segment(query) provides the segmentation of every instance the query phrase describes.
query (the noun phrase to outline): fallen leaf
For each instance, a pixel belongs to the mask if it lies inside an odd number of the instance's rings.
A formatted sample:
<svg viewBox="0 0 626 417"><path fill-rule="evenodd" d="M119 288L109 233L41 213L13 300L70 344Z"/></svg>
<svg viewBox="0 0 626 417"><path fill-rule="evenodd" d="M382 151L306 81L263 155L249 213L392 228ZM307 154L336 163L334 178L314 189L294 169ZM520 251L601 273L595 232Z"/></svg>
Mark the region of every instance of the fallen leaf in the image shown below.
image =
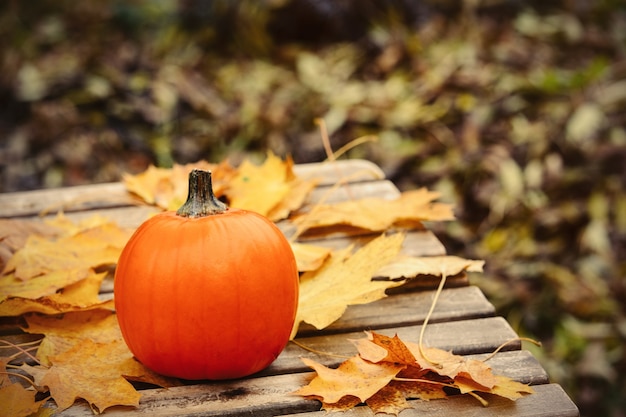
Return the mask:
<svg viewBox="0 0 626 417"><path fill-rule="evenodd" d="M331 255L331 249L324 247L296 242L291 242L291 247L297 262L298 271L303 272L310 271L314 271L320 268L328 257Z"/></svg>
<svg viewBox="0 0 626 417"><path fill-rule="evenodd" d="M85 278L73 283L54 281L50 278L58 275L63 277L63 271L58 271L23 282L11 276L0 277L0 284L2 292L7 291L11 296L0 293L0 316L14 317L27 313L57 314L75 311L98 309L115 309L112 300L101 301L98 296L102 280L106 277L107 273L96 273L91 269ZM43 292L44 284L39 282L44 280L49 280L49 285L57 290L50 291L50 295L39 297Z"/></svg>
<svg viewBox="0 0 626 417"><path fill-rule="evenodd" d="M379 364L373 364L356 356L345 361L336 369L332 369L306 358L302 358L303 362L317 372L316 377L306 386L294 393L302 396L313 396L318 398L324 403L335 403L339 401L345 396L353 396L364 402L385 386L402 370L405 366L391 363Z"/></svg>
<svg viewBox="0 0 626 417"><path fill-rule="evenodd" d="M403 234L381 235L352 254L352 247L333 252L323 265L315 271L305 273L301 276L300 285L300 298L292 336L295 337L300 322L306 322L321 330L342 316L348 305L363 304L385 297L385 289L402 284L395 281L371 281L373 274L385 264L396 257L402 245L404 238Z"/></svg>
<svg viewBox="0 0 626 417"><path fill-rule="evenodd" d="M35 235L29 237L24 247L18 250L7 263L3 273L7 274L13 272L15 277L24 281L48 273L63 270L76 272L78 276L76 280L83 279L85 271L99 266L115 264L125 244L130 236L131 232L121 228L112 222L108 222L99 226L82 230L70 236L63 236L57 239L51 239Z"/></svg>
<svg viewBox="0 0 626 417"><path fill-rule="evenodd" d="M387 230L393 227L402 227L417 228L422 227L421 222L425 221L454 220L451 205L434 202L435 199L439 197L439 193L422 189L403 192L399 198L392 200L374 197L329 204L317 205L308 212L294 218L293 222L298 229L299 234L319 232L331 227L344 226L365 230L378 232Z"/></svg>
<svg viewBox="0 0 626 417"><path fill-rule="evenodd" d="M229 182L226 192L230 206L246 210L254 211L274 221L286 218L290 212L300 207L309 193L315 187L316 181L305 181L298 178L293 172L293 162L290 158L284 161L270 152L262 165L256 165L246 159L238 168L237 175Z"/></svg>
<svg viewBox="0 0 626 417"><path fill-rule="evenodd" d="M68 408L79 398L85 399L96 413L100 413L110 406L119 405L137 406L141 396L123 376L128 366L126 362L134 360L122 340L104 344L85 339L64 353L48 357L52 365L45 373L40 381L36 381L37 385L48 387L51 395L60 411Z"/></svg>
<svg viewBox="0 0 626 417"><path fill-rule="evenodd" d="M361 402L365 403L376 413L397 414L409 406L406 400L412 398L427 400L447 397L444 387L457 389L461 393L484 392L515 400L533 392L532 388L506 377L493 374L491 369L486 363L456 355L436 348L421 348L417 344L403 341L398 336L390 337L373 332L366 332L367 338L352 341L357 348L359 354L346 360L335 370L327 368L311 360L305 360L306 364L318 373L309 384L294 393L322 401L323 408L329 411L346 411Z"/></svg>
<svg viewBox="0 0 626 417"><path fill-rule="evenodd" d="M415 357L417 362L421 368L434 372L442 376L446 376L452 379L461 378L469 380L487 389L493 388L496 384L497 380L490 367L484 362L472 359L468 359L437 348L427 347L420 349L418 344L409 342L405 342L405 344Z"/></svg>
<svg viewBox="0 0 626 417"><path fill-rule="evenodd" d="M95 310L86 312L70 313L60 316L44 316L32 315L26 316L27 326L24 331L44 335L36 355L42 365L34 366L23 365L22 369L34 377L36 385L48 388L58 407L62 410L72 405L77 398L82 398L88 401L95 411L100 412L113 405L136 405L140 395L127 380L139 381L167 387L179 384L176 380L160 376L151 371L135 360L123 340L115 314L109 311Z"/></svg>
<svg viewBox="0 0 626 417"><path fill-rule="evenodd" d="M144 172L134 175L124 174L122 180L128 191L138 196L147 203L161 208L165 210L177 210L186 200L188 192L188 176L190 171L195 168L211 171L214 195L223 196L226 185L237 172L226 160L219 164L213 164L206 161L200 161L184 165L176 164L170 169L150 166Z"/></svg>
<svg viewBox="0 0 626 417"><path fill-rule="evenodd" d="M483 260L469 260L454 256L442 256L414 257L401 254L391 262L376 271L375 276L392 280L414 278L420 275L426 275L451 277L465 271L472 272L482 272L484 264Z"/></svg>

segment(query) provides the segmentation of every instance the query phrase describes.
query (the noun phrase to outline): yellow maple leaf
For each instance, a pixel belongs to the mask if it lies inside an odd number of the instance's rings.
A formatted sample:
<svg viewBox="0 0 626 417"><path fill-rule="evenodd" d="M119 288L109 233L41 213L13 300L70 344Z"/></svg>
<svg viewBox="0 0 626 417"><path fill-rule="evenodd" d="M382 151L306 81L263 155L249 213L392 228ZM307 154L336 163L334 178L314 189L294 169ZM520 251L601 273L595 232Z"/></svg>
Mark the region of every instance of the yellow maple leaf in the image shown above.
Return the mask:
<svg viewBox="0 0 626 417"><path fill-rule="evenodd" d="M226 160L217 165L206 161L199 161L183 165L174 164L172 168L158 168L150 165L144 172L135 175L123 174L122 180L128 191L136 195L148 204L155 205L165 210L176 210L185 202L188 192L188 176L190 171L195 168L211 171L214 194L219 197L224 194L224 188L236 171Z"/></svg>
<svg viewBox="0 0 626 417"><path fill-rule="evenodd" d="M293 168L293 162L291 158L283 160L269 151L264 162L260 165L255 165L249 160L245 160L238 168L237 174L228 185L225 192L230 205L233 207L257 212L273 221L277 221L288 217L291 212L296 210L302 206L310 192L317 184L316 180L304 180L295 175Z"/></svg>
<svg viewBox="0 0 626 417"><path fill-rule="evenodd" d="M13 272L15 277L24 281L47 273L61 270L74 271L83 276L86 270L103 265L110 265L115 264L126 242L130 236L130 231L121 229L116 224L109 222L93 228L86 229L69 236L63 236L57 239L51 239L35 235L29 237L24 247L18 250L8 262L3 273L7 274ZM85 277L81 276L78 280Z"/></svg>
<svg viewBox="0 0 626 417"><path fill-rule="evenodd" d="M26 316L27 326L24 331L45 335L38 349L37 356L41 366L22 366L23 370L33 376L37 385L48 387L53 398L61 410L71 406L78 397L88 401L98 413L113 405L137 405L139 395L127 380L135 380L162 386L172 386L177 384L176 380L160 376L149 370L136 360L123 341L115 314L109 311L95 310L85 312L69 313L62 316Z"/></svg>
<svg viewBox="0 0 626 417"><path fill-rule="evenodd" d="M298 229L298 233L321 231L331 227L344 226L371 231L385 231L392 227L408 227L412 228L421 227L421 221L429 221L450 220L454 219L451 206L447 204L434 202L435 199L439 197L439 193L421 189L403 192L398 198L392 200L373 197L347 201L331 204L323 204L313 207L310 212L305 213L295 218L294 223Z"/></svg>
<svg viewBox="0 0 626 417"><path fill-rule="evenodd" d="M300 322L306 322L321 330L342 316L348 305L363 304L385 297L385 289L400 285L402 282L386 281L372 281L371 278L375 272L388 262L395 258L399 252L404 238L403 234L381 235L352 254L352 247L333 252L320 269L302 274L300 282L300 298L292 337L295 337Z"/></svg>
<svg viewBox="0 0 626 417"><path fill-rule="evenodd" d="M112 311L104 310L90 310L86 311L72 312L60 316L51 316L29 315L25 316L26 325L22 330L34 334L45 334L37 352L37 357L42 365L50 365L48 357L60 354L68 350L82 340L87 339L97 343L105 343L123 339L115 315Z"/></svg>
<svg viewBox="0 0 626 417"><path fill-rule="evenodd" d="M65 352L49 358L52 365L36 383L49 388L51 395L60 411L69 407L79 398L85 399L97 413L101 413L107 408L114 405L122 405L137 406L141 396L123 376L127 370L129 361L134 364L134 360L122 341L115 341L104 344L85 339Z"/></svg>

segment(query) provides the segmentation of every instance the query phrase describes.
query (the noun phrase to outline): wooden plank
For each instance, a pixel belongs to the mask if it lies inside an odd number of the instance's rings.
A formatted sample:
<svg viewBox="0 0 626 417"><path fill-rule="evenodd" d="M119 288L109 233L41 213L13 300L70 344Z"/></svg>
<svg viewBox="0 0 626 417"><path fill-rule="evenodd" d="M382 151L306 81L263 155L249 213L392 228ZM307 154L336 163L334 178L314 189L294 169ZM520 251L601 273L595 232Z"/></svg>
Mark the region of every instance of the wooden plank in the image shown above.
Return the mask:
<svg viewBox="0 0 626 417"><path fill-rule="evenodd" d="M433 299L435 291L424 291L413 293L399 294L367 304L349 306L341 318L323 330L316 330L312 326L304 324L300 327L299 337L316 336L321 334L342 333L361 331L365 329L375 330L387 327L401 327L423 324ZM446 289L442 291L432 315L430 319L430 323L446 322L489 317L495 315L495 308L477 287L466 287Z"/></svg>
<svg viewBox="0 0 626 417"><path fill-rule="evenodd" d="M61 211L70 212L137 205L140 201L127 191L123 183L117 182L113 183L94 184L52 189L45 189L12 193L0 194L0 218L34 216ZM315 178L320 180L320 185L330 185L335 183L341 178L348 178L350 182L371 181L384 179L384 173L373 163L363 160L346 160L331 163L294 165L294 172L305 179Z"/></svg>
<svg viewBox="0 0 626 417"><path fill-rule="evenodd" d="M270 416L319 410L320 402L304 399L291 393L308 383L314 374L308 370L306 372L228 381L209 382L166 389L155 389L143 390L140 405L137 409L118 407L112 407L105 412L107 416L147 415L154 416L167 416L171 415L192 416L206 415L219 416L237 416L241 415ZM537 361L527 352L498 353L492 360L491 366L495 373L510 377L521 376L520 382L532 381L533 375L542 374L543 370ZM83 403L78 403L61 414L75 417L92 415L90 409ZM440 400L435 402L438 409L446 409L448 401ZM484 409L474 399L471 405L479 411ZM518 365L523 364L523 368Z"/></svg>
<svg viewBox="0 0 626 417"><path fill-rule="evenodd" d="M514 401L490 395L483 395L489 402L488 407L481 407L476 400L468 396L450 396L443 405L441 400L425 401L414 400L409 402L410 408L401 412L400 417L448 417L452 416L477 417L500 417L504 416L513 417L576 417L580 415L577 407L558 384L547 384L534 387L536 393ZM367 407L358 407L341 414L342 417L372 417L373 413ZM290 414L289 417L328 417L328 413L324 411L319 411L314 413Z"/></svg>
<svg viewBox="0 0 626 417"><path fill-rule="evenodd" d="M385 174L380 167L370 161L358 159L352 160L338 160L331 162L311 163L294 165L294 173L304 179L314 179L319 180L319 185L330 185L339 182L348 182L352 183L366 181L381 180L385 178Z"/></svg>
<svg viewBox="0 0 626 417"><path fill-rule="evenodd" d="M489 317L477 319L428 324L423 341L425 346L435 347L463 355L493 352L502 344L518 337L503 317ZM350 340L364 338L365 334L361 331L336 334L331 334L298 338L296 342L306 347L305 349L293 343L289 343L273 364L261 372L261 375L272 375L303 372L308 368L302 363L301 358L305 357L315 360L328 366L334 366L339 364L342 360L328 354L344 357L354 356L356 350ZM403 340L418 343L421 325L397 327L375 330L379 333L392 336L396 334ZM520 341L515 341L503 347L503 351L519 350L521 346ZM325 352L323 354L313 352Z"/></svg>

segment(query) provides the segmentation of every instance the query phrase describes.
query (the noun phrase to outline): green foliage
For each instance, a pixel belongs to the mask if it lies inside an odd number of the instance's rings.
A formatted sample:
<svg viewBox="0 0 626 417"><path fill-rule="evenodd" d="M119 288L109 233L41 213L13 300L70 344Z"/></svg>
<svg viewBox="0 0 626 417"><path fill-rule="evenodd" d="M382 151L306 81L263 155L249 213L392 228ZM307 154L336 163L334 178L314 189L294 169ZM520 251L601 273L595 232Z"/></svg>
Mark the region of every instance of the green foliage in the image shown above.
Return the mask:
<svg viewBox="0 0 626 417"><path fill-rule="evenodd" d="M424 185L440 190L458 209L458 222L433 227L452 254L486 259L486 275L473 278L521 333L543 340L543 349L533 349L556 381L562 383L579 404L583 415L615 415L625 406L626 270L626 71L626 10L620 2L439 2L408 0L354 2L353 8L332 6L333 2L279 1L133 1L127 2L4 2L0 7L0 158L0 189L6 191L118 179L122 171L139 172L151 162L162 166L202 159L217 161L228 157L235 163L245 154L263 153L267 147L280 154L292 154L297 163L326 158L314 118L324 118L335 149L363 135L376 135L379 141L356 146L346 156L372 159L403 189Z"/></svg>

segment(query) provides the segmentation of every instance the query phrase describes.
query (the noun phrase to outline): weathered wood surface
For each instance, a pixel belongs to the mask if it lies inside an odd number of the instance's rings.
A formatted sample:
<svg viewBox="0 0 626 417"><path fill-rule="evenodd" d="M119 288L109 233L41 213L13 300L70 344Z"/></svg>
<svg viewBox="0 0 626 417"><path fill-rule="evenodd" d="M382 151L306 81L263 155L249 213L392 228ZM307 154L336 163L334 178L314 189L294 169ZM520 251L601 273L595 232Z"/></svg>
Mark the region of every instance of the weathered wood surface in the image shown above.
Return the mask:
<svg viewBox="0 0 626 417"><path fill-rule="evenodd" d="M221 382L213 382L173 388L144 390L141 403L138 409L132 409L133 415L167 416L174 415L197 416L203 415L218 416L273 416L285 414L313 412L302 417L322 416L326 414L314 412L320 408L320 402L303 399L292 394L297 389L307 384L314 375L312 371ZM563 416L578 416L573 413L575 407L563 392L553 388L545 392L543 387L549 386L545 373L534 357L526 351L501 352L488 361L496 373L530 384L544 384L534 386L538 396L550 395L551 399L545 398L537 398L537 402L544 407L544 412L551 409L546 407L547 401L560 402L558 412ZM506 414L492 414L491 406L484 409L475 399L463 403L466 408L460 415L491 416L497 415L524 416L551 414L531 414L537 411L532 395L516 402L501 400L492 396L485 396L500 413L507 409ZM461 409L454 405L462 396L452 396L448 399L426 402L429 406L430 412L449 412ZM80 403L62 413L66 416L85 417L91 415L91 410L84 404ZM105 414L112 416L128 416L130 409L125 407L112 407ZM365 416L373 416L370 410L359 407L354 415ZM412 401L418 410L423 408L423 401ZM401 415L419 415L405 410ZM534 375L544 375L540 379ZM481 359L480 355L471 357Z"/></svg>
<svg viewBox="0 0 626 417"><path fill-rule="evenodd" d="M132 206L140 203L138 199L127 192L125 186L121 183L104 183L71 187L60 189L48 189L0 194L0 218L40 216L61 211L68 212L98 210L128 206ZM316 179L322 187L314 192L311 197L314 201L320 194L325 192L323 186L328 186L343 180L349 180L351 187L340 189L338 197L331 197L335 200L344 194L349 194L351 188L359 187L359 183L379 180L389 183L384 186L393 193L398 193L393 184L384 180L384 174L376 165L364 160L353 160L336 163L304 164L294 166L294 172L299 176L306 179Z"/></svg>
<svg viewBox="0 0 626 417"><path fill-rule="evenodd" d="M489 407L477 408L477 400L467 396L453 396L446 400L446 406L442 407L435 401L408 401L413 408L403 411L399 416L404 417L449 417L453 416L474 417L502 417L506 416L527 417L576 417L580 415L577 408L560 386L556 384L548 384L535 387L535 394L518 400L514 402L501 398L489 396ZM359 407L341 414L342 417L372 417L372 413L364 407ZM325 411L305 414L291 414L290 417L329 417Z"/></svg>
<svg viewBox="0 0 626 417"><path fill-rule="evenodd" d="M148 415L153 416L240 416L247 415L262 416L295 415L306 417L321 417L320 402L303 399L291 393L308 382L313 373L301 362L304 356L329 366L337 366L343 359L312 352L324 352L349 357L357 352L349 340L365 337L364 331L373 330L391 336L398 334L402 339L416 342L434 296L438 280L422 277L396 290L390 290L388 297L370 304L349 306L343 317L321 332L305 325L301 327L296 344L291 342L273 364L258 374L241 380L217 382L204 381L167 389L143 389L139 408L115 407L107 410L105 415L120 416ZM545 371L530 352L522 350L518 339L507 345L488 362L496 372L535 386L536 393L515 402L489 396L490 406L485 408L469 396L452 396L448 400L412 401L414 409L402 411L401 417L466 415L477 416L578 416L578 409L558 385L551 384ZM456 277L449 277L448 284L442 293L425 332L424 344L481 359L504 343L518 337L504 318L495 316L495 310L479 289L470 285L464 273ZM43 219L63 210L69 218L77 220L98 214L112 219L124 227L134 228L159 209L141 203L119 183L111 183L50 190L44 190L0 195L0 218ZM375 164L359 160L295 166L296 173L305 178L317 178L320 182L303 209L304 212L321 199L330 202L372 196L394 198L400 193ZM402 253L418 256L445 255L445 248L429 230L407 231ZM349 242L359 247L377 235L359 232L350 232L308 239L308 243L334 248L345 247ZM79 402L60 415L73 416L91 416L92 412L85 403ZM372 416L371 411L364 406L341 415ZM109 278L102 286L102 298L111 298L112 282ZM293 233L293 225L286 220L278 224L286 235ZM34 337L26 334L8 335L16 340ZM336 187L336 183L345 181L347 185ZM9 326L4 329L9 332L18 328Z"/></svg>

